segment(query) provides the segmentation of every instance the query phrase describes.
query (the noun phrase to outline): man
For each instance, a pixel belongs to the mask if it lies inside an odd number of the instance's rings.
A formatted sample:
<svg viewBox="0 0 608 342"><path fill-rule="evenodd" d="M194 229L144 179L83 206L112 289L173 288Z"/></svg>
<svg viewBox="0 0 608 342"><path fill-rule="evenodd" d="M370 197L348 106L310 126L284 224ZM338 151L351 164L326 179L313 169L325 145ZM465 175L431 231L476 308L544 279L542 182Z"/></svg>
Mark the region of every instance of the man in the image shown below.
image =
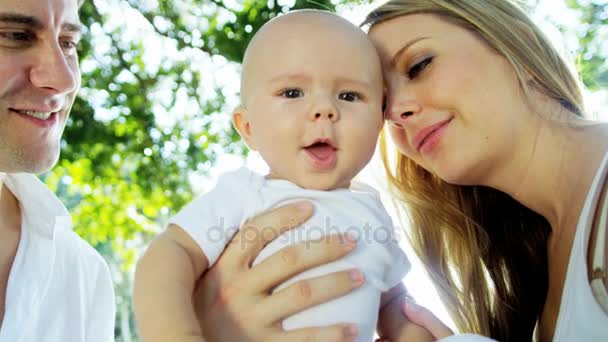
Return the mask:
<svg viewBox="0 0 608 342"><path fill-rule="evenodd" d="M0 328L0 341L112 341L114 333L114 295L108 267L98 253L71 230L71 222L65 207L33 174L49 170L58 160L61 135L80 84L80 76L76 48L81 35L78 12L81 0L0 0Z"/></svg>

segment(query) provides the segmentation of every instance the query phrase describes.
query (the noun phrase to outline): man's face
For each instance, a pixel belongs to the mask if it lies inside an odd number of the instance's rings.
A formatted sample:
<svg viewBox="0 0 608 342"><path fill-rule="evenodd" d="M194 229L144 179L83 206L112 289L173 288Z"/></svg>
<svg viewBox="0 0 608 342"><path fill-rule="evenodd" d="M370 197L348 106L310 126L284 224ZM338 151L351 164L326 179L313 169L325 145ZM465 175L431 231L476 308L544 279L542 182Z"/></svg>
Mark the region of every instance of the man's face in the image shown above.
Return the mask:
<svg viewBox="0 0 608 342"><path fill-rule="evenodd" d="M80 75L76 50L76 46L81 36L77 0L0 0L0 172L24 172L35 173L47 171L55 164L59 156L61 135L64 129L68 115L80 85Z"/></svg>

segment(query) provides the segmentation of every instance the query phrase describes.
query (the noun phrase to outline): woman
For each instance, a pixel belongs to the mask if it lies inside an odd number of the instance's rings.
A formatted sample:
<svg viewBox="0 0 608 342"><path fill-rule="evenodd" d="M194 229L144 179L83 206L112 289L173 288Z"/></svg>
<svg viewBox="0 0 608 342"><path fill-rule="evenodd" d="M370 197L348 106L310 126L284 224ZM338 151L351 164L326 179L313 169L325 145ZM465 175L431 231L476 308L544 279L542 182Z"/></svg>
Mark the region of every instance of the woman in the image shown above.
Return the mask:
<svg viewBox="0 0 608 342"><path fill-rule="evenodd" d="M608 316L598 308L593 298L577 297L591 289L587 278L581 286L574 277L576 270L568 271L568 262L575 268L585 268L587 253L572 246L576 236L586 239L586 221L592 223L597 201L582 211L589 192L600 193L606 187L601 177L596 175L608 149L608 125L585 120L581 89L576 78L540 31L518 7L505 0L477 0L455 1L433 0L393 0L368 15L370 35L382 59L388 92L386 116L391 137L399 152L395 171L387 174L397 198L405 204L412 219L412 242L438 289L444 302L460 330L477 333L504 341L529 341L537 324L540 341L608 338ZM581 324L562 325L556 332L557 318L564 321L578 320ZM568 300L576 296L577 301L588 301L568 306ZM581 329L589 320L597 326Z"/></svg>
<svg viewBox="0 0 608 342"><path fill-rule="evenodd" d="M606 189L608 126L583 119L584 108L577 80L534 24L511 2L504 0L393 0L369 15L370 34L384 63L387 91L387 116L391 136L399 152L396 168L388 174L397 198L408 210L413 222L412 241L459 329L503 340L531 340L535 326L540 341L595 340L608 338L608 317L595 297L600 298L608 280L595 263L606 265L605 224L601 215ZM287 257L275 256L263 273L261 268L248 268L248 263L264 243L256 240L245 252L233 247L201 282L218 290L202 294L200 304L203 328L211 334L229 325L244 338L267 340L289 338L273 324L283 316L340 294L323 292L322 282L341 279L338 288L348 292L347 276L336 274L293 287L292 292L268 296L269 289L290 275L343 254L343 249L316 245L313 253L284 252ZM307 214L290 215L294 208L285 208L254 220L263 226L301 222ZM438 338L449 332L425 311L407 312L411 319L428 327ZM303 338L318 334L317 340L346 340L342 326L294 333ZM242 292L237 284L255 280L261 284L255 292ZM284 298L299 292L302 300L291 301L287 310L281 307ZM219 316L210 317L210 307L219 308ZM246 317L255 317L256 328Z"/></svg>

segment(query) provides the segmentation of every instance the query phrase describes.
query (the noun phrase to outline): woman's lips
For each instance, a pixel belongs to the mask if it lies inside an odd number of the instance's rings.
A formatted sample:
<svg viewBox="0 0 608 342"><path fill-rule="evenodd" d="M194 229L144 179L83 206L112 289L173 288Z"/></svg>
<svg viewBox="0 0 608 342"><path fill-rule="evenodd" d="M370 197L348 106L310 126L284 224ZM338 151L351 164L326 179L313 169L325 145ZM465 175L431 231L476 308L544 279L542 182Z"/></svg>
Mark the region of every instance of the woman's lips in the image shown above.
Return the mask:
<svg viewBox="0 0 608 342"><path fill-rule="evenodd" d="M452 117L448 119L426 127L419 131L415 136L412 142L412 146L419 152L428 152L434 146L438 143L440 136L444 129L451 121L454 118Z"/></svg>

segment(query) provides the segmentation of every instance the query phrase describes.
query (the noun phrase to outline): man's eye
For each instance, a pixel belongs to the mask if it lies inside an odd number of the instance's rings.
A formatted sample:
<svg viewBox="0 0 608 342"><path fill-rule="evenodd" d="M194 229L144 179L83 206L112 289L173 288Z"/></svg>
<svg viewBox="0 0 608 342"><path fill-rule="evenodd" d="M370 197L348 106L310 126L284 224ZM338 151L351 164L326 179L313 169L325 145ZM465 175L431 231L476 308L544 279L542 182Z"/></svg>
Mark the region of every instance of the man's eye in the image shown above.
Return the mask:
<svg viewBox="0 0 608 342"><path fill-rule="evenodd" d="M13 32L0 32L0 37L6 40L12 41L15 42L28 42L33 40L35 36L31 33L26 31L15 31Z"/></svg>
<svg viewBox="0 0 608 342"><path fill-rule="evenodd" d="M63 48L74 49L78 47L78 43L73 41L62 41L61 44Z"/></svg>
<svg viewBox="0 0 608 342"><path fill-rule="evenodd" d="M419 76L419 74L423 72L431 63L433 61L433 57L428 57L414 65L407 71L408 78L410 79L414 79Z"/></svg>
<svg viewBox="0 0 608 342"><path fill-rule="evenodd" d="M355 92L344 92L339 94L339 99L344 101L351 102L361 100L361 95Z"/></svg>
<svg viewBox="0 0 608 342"><path fill-rule="evenodd" d="M298 89L288 89L283 91L282 91L280 95L287 98L295 98L302 97L304 94L302 90Z"/></svg>
<svg viewBox="0 0 608 342"><path fill-rule="evenodd" d="M73 54L77 51L78 47L78 42L67 40L66 41L62 41L60 44L63 50L66 51L67 54Z"/></svg>

